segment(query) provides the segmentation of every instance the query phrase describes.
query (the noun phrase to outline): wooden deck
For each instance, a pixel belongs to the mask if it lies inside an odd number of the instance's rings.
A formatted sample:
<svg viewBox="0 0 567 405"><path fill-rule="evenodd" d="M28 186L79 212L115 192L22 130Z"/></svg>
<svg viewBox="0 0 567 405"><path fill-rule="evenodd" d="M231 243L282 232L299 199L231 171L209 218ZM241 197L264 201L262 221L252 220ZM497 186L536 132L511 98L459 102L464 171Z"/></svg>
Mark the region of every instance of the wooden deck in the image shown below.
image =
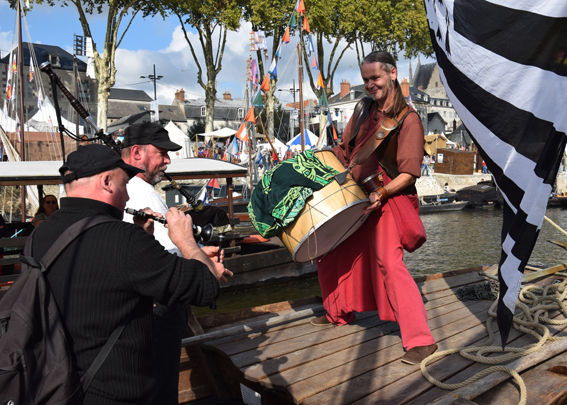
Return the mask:
<svg viewBox="0 0 567 405"><path fill-rule="evenodd" d="M260 394L262 404L406 404L419 405L429 403L451 393L435 387L424 378L418 366L410 366L399 361L404 353L397 323L381 321L376 312L358 314L356 323L341 327L314 327L309 322L309 317L207 342L202 345L207 357L214 358L222 379L225 397L242 401L241 384ZM429 326L441 350L483 343L487 337L485 326L491 301L459 301L454 294L460 286L486 281L477 274L481 267L426 277L417 280L429 318ZM561 354L544 363L523 373L528 390L528 404L565 403L567 388L567 376L546 371L553 365L560 363L567 364L567 354ZM427 368L435 378L448 382L461 382L488 366L473 363L456 354L431 363ZM516 404L519 399L519 391L515 383L503 383L474 399L478 404ZM535 342L534 338L512 330L508 345L521 346ZM552 334L565 333L552 327ZM457 403L474 403L460 399ZM495 345L500 344L498 334Z"/></svg>

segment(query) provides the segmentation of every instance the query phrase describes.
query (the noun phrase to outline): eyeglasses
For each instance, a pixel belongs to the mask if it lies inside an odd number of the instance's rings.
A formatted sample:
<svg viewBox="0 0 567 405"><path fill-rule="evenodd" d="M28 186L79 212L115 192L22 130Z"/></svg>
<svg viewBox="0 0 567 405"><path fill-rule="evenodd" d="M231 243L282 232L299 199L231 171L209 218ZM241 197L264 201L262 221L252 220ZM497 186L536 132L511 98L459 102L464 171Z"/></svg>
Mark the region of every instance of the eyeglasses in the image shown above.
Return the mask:
<svg viewBox="0 0 567 405"><path fill-rule="evenodd" d="M51 201L44 201L45 204L57 204L57 201L53 201L49 200Z"/></svg>

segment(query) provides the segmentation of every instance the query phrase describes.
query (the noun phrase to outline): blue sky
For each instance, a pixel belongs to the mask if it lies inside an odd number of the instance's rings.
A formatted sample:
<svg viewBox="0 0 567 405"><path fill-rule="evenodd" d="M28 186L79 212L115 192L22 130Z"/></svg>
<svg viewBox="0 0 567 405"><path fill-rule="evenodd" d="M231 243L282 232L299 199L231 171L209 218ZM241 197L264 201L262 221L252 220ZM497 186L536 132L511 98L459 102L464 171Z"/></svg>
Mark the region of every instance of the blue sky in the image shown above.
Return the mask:
<svg viewBox="0 0 567 405"><path fill-rule="evenodd" d="M188 97L204 97L204 91L197 83L197 69L176 17L163 20L160 16L146 19L136 16L117 52L117 74L115 87L145 90L153 98L153 83L139 77L153 74L153 65L156 64L156 74L164 76L156 85L159 104L171 104L176 90L185 89ZM78 13L73 5L67 7L40 5L34 5L33 10L25 17L32 42L58 46L72 53L73 34L82 35L82 29L78 19ZM233 98L243 98L246 84L246 60L249 55L249 39L250 25L244 22L238 32L229 32L222 70L217 79L217 97L221 98L225 91L231 92ZM0 0L0 51L3 57L11 49L15 19L15 11L9 8L7 0ZM335 75L334 92L340 91L340 82L345 79L355 86L361 83L354 50L348 50ZM286 61L292 59L295 41L292 37L292 42L284 47L284 55L278 66L279 81L278 88L290 88L297 71L296 67ZM99 44L98 48L101 52L106 26L106 14L88 16L95 41ZM398 61L399 79L409 77L409 62L405 60ZM282 101L292 101L292 96L287 92L279 92ZM23 40L28 43L29 39L24 31ZM429 62L422 57L422 63ZM413 64L415 73L416 60Z"/></svg>

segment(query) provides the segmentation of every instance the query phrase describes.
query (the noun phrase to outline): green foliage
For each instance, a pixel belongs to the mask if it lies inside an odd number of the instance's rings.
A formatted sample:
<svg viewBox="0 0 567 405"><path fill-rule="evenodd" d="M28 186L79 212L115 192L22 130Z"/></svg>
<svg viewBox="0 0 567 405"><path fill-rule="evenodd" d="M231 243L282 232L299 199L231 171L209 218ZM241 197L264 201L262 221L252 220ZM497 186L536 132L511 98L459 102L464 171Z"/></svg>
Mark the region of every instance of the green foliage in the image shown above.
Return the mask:
<svg viewBox="0 0 567 405"><path fill-rule="evenodd" d="M205 120L202 118L197 118L193 123L188 129L188 135L191 141L195 141L196 137L196 134L205 133Z"/></svg>

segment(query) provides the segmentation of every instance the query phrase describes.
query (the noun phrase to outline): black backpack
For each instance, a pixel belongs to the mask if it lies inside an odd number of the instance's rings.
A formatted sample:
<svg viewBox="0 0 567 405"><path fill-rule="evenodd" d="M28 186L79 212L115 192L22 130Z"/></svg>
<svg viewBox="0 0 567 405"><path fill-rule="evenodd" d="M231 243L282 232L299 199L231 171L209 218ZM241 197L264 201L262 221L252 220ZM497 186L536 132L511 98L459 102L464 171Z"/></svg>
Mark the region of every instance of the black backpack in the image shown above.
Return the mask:
<svg viewBox="0 0 567 405"><path fill-rule="evenodd" d="M98 224L117 220L103 215L97 215L77 222L67 229L54 243L39 262L31 257L33 232L29 237L20 259L22 263L22 273L0 300L0 404L5 405L50 404L68 404L80 399L121 334L129 319L123 320L114 331L86 373L81 377L73 367L71 354L68 348L65 330L56 302L44 279L44 273L59 255L79 234Z"/></svg>

